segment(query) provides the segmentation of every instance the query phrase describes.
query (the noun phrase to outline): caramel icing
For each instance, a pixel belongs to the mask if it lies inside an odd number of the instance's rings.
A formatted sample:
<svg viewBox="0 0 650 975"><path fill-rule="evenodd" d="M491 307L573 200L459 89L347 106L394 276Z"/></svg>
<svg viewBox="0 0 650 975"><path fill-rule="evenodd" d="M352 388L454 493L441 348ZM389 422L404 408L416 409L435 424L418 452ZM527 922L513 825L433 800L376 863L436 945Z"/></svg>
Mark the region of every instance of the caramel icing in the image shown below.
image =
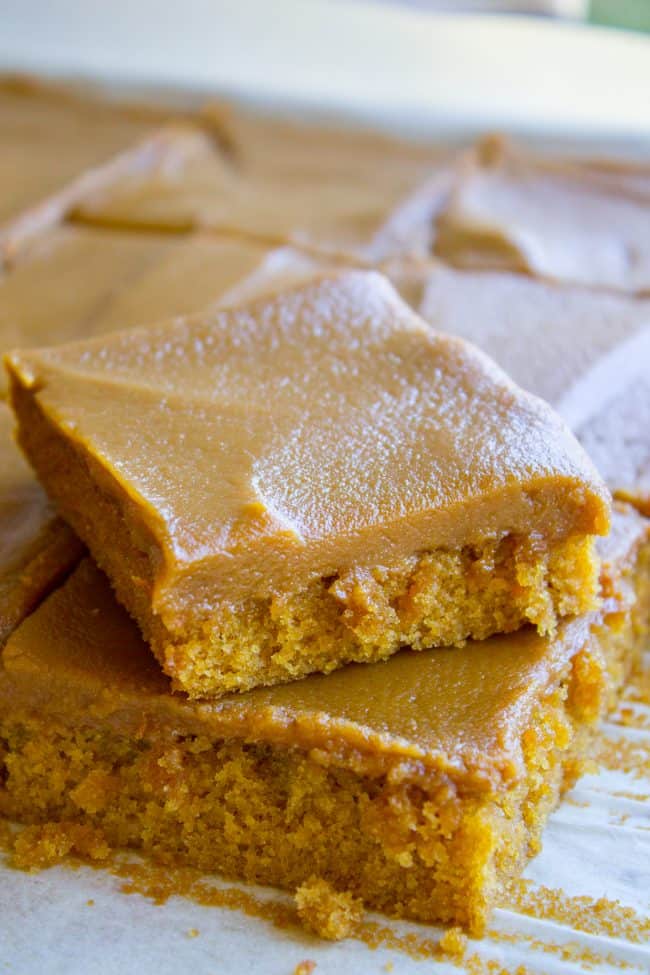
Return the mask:
<svg viewBox="0 0 650 975"><path fill-rule="evenodd" d="M133 234L62 226L42 235L22 254L20 259L0 283L0 345L5 349L69 341L202 309L224 298L227 291L261 264L267 252L261 245L235 239L193 236L177 238L162 234Z"/></svg>
<svg viewBox="0 0 650 975"><path fill-rule="evenodd" d="M132 109L92 97L77 97L70 91L23 79L0 78L0 130L2 134L2 152L0 156L0 245L9 246L33 220L54 218L82 192L88 192L96 183L88 176L152 132L170 112Z"/></svg>
<svg viewBox="0 0 650 975"><path fill-rule="evenodd" d="M178 619L214 602L292 589L301 582L350 564L386 564L424 548L464 546L505 533L536 535L545 543L574 532L603 535L608 529L607 493L578 444L549 407L522 391L474 347L432 331L402 303L386 280L374 273L352 271L321 278L297 290L244 306L58 348L15 353L7 359L15 382L33 399L39 411L97 469L102 488L120 505L134 538L144 539L155 567L154 610Z"/></svg>
<svg viewBox="0 0 650 975"><path fill-rule="evenodd" d="M432 769L446 773L462 787L481 790L512 778L520 768L520 738L536 702L589 637L589 616L561 623L556 638L542 638L532 629L467 644L463 649L400 652L385 663L349 666L328 676L312 676L286 685L258 689L210 703L192 702L173 692L129 616L116 603L106 579L88 559L73 574L13 635L4 649L0 674L0 701L12 701L12 708L31 710L71 724L106 725L124 734L145 738L167 732L237 738L319 750L323 761L350 764L381 774L389 768L416 779Z"/></svg>
<svg viewBox="0 0 650 975"><path fill-rule="evenodd" d="M577 286L556 286L514 274L490 272L461 272L441 265L430 268L419 312L435 327L474 342L495 359L517 383L551 403L572 427L612 489L635 500L645 511L650 508L650 301L594 292Z"/></svg>
<svg viewBox="0 0 650 975"><path fill-rule="evenodd" d="M635 193L623 176L618 187L613 171L604 167L551 164L515 151L501 151L478 158L458 181L438 222L436 254L462 266L521 270L551 279L635 293L650 291L650 197L644 195L648 175L636 174L634 183L639 191Z"/></svg>
<svg viewBox="0 0 650 975"><path fill-rule="evenodd" d="M13 442L11 434L13 419L7 407L0 403L0 642L4 641L11 631L37 604L41 597L57 583L81 557L83 548L71 531L57 518L53 507Z"/></svg>
<svg viewBox="0 0 650 975"><path fill-rule="evenodd" d="M89 194L76 206L75 219L96 224L180 231L201 228L253 236L277 244L301 244L321 250L378 259L388 257L396 245L390 232L384 241L381 230L394 210L436 171L446 171L449 163L439 150L401 142L370 133L331 132L306 125L298 127L260 121L260 132L249 129L242 141L234 131L230 155L224 155L211 138L193 128L173 126L154 140L146 165L138 164Z"/></svg>

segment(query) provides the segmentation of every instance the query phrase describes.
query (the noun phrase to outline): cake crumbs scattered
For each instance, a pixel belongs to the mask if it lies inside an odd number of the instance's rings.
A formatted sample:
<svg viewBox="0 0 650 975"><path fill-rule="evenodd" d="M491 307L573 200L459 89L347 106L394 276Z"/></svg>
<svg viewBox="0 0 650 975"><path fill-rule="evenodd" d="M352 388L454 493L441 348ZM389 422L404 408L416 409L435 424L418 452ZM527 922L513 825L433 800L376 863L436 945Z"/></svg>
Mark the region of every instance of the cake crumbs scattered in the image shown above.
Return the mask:
<svg viewBox="0 0 650 975"><path fill-rule="evenodd" d="M439 947L442 953L454 957L462 957L465 952L468 942L468 938L459 927L455 926L448 929L443 935L439 943Z"/></svg>
<svg viewBox="0 0 650 975"><path fill-rule="evenodd" d="M90 907L90 906L94 906L95 903L94 899L91 898L86 901L86 905Z"/></svg>
<svg viewBox="0 0 650 975"><path fill-rule="evenodd" d="M644 944L650 935L650 916L644 916L614 900L603 897L596 899L586 896L572 896L558 889L535 885L530 881L520 878L509 883L507 898L501 905L539 919L560 921L564 925L587 933L628 940L633 943Z"/></svg>
<svg viewBox="0 0 650 975"><path fill-rule="evenodd" d="M638 780L644 780L650 777L650 745L641 739L635 740L610 737L606 734L601 734L596 740L594 754L595 759L600 766L606 769L625 773Z"/></svg>
<svg viewBox="0 0 650 975"><path fill-rule="evenodd" d="M172 895L185 896L202 905L243 911L247 915L268 921L280 929L290 928L297 922L296 909L281 901L257 898L248 891L215 887L197 870L168 864L164 866L114 855L110 859L111 873L125 881L122 889L127 893L139 893L162 904ZM526 914L562 920L576 929L628 938L632 942L643 942L650 932L650 920L617 903L603 898L597 901L587 897L572 897L559 890L536 887L529 881L520 880L511 885L507 902L509 906ZM509 969L494 961L466 953L467 939L460 928L451 928L439 939L422 937L412 932L400 935L390 927L359 918L354 935L371 949L381 948L398 951L414 959L443 959L457 966L461 965L468 975L530 975L525 968ZM13 850L13 862L16 866L16 835L23 836L28 858L27 870L50 866L52 861L43 855L52 839L48 834L53 830L61 831L61 824L49 824L49 827L22 827L17 835L10 826L3 832L12 839L6 847ZM523 940L535 947L568 960L591 966L613 961L613 957L586 950L583 945L542 943L524 936ZM64 846L75 856L91 857L91 850L101 848L99 832L86 829L75 837L70 824L65 824L61 841L53 844L54 850L65 860ZM317 892L326 888L330 902L333 895L335 905L340 904L340 898L356 901L347 894L340 895L321 879L313 879L305 885L317 903L321 902ZM294 975L311 975L317 964L305 958L294 970ZM520 933L508 936L503 932L488 931L488 936L496 940L518 942L523 939ZM381 969L388 974L394 970L394 963L388 960ZM188 937L198 936L198 929L189 929ZM103 866L103 860L95 859L95 866Z"/></svg>
<svg viewBox="0 0 650 975"><path fill-rule="evenodd" d="M46 823L41 825L27 826L18 833L14 841L11 862L14 867L32 872L49 867L61 862L70 854L77 855L92 861L106 860L112 852L101 831L93 827L76 823Z"/></svg>
<svg viewBox="0 0 650 975"><path fill-rule="evenodd" d="M340 940L352 935L364 916L363 902L348 892L337 892L328 882L320 878L312 876L296 890L295 901L300 919L307 929L328 940Z"/></svg>
<svg viewBox="0 0 650 975"><path fill-rule="evenodd" d="M198 929L196 928L190 928L187 932L187 937L191 939L198 937L200 933Z"/></svg>
<svg viewBox="0 0 650 975"><path fill-rule="evenodd" d="M312 960L307 959L302 961L297 964L294 970L294 975L311 975L316 968L316 962Z"/></svg>
<svg viewBox="0 0 650 975"><path fill-rule="evenodd" d="M606 966L619 970L631 968L631 964L610 952L599 952L577 941L564 941L560 943L544 940L520 931L514 932L508 932L501 930L491 930L487 932L490 940L512 945L518 945L525 944L533 950L548 955L553 955L565 962L576 963L587 969Z"/></svg>

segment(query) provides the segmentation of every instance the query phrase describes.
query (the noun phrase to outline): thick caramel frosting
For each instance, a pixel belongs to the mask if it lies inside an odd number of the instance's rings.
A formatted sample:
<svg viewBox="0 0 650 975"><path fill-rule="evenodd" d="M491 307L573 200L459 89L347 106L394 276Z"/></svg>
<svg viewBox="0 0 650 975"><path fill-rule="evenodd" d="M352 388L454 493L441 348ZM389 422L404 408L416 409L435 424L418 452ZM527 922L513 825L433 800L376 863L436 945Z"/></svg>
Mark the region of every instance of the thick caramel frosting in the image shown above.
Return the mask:
<svg viewBox="0 0 650 975"><path fill-rule="evenodd" d="M153 609L172 618L228 600L292 590L301 583L353 564L385 565L425 548L464 546L507 533L538 536L542 545L574 533L601 534L608 530L608 494L581 448L551 408L520 390L483 354L464 342L434 332L401 301L386 280L375 273L350 271L317 279L299 289L243 306L57 348L14 353L7 359L18 394L29 396L40 416L90 464L102 492L119 505L133 538L144 546L155 569Z"/></svg>
<svg viewBox="0 0 650 975"><path fill-rule="evenodd" d="M517 383L551 403L572 427L612 489L650 510L650 300L594 292L577 286L556 286L511 273L457 271L439 264L426 272L427 281L419 312L435 327L474 342L495 359Z"/></svg>
<svg viewBox="0 0 650 975"><path fill-rule="evenodd" d="M0 280L0 346L5 349L43 345L88 337L202 309L226 297L229 290L262 264L267 252L263 246L238 239L190 236L178 238L163 234L137 234L63 226L41 235L21 256L15 267Z"/></svg>
<svg viewBox="0 0 650 975"><path fill-rule="evenodd" d="M504 268L532 273L545 278L634 293L650 291L650 197L645 195L643 174L621 176L619 185L611 168L553 164L513 150L479 155L474 165L469 165L450 196L437 225L436 254L464 267ZM629 184L637 185L637 193Z"/></svg>
<svg viewBox="0 0 650 975"><path fill-rule="evenodd" d="M2 151L0 155L0 247L13 245L22 234L33 229L32 225L54 218L81 194L96 186L93 174L116 156L132 148L144 137L151 133L170 113L151 109L130 108L91 97L77 97L69 91L26 79L0 78L0 131L2 135Z"/></svg>
<svg viewBox="0 0 650 975"><path fill-rule="evenodd" d="M261 131L254 137L251 129L242 143L234 134L230 153L224 153L211 138L193 128L174 126L155 139L146 165L140 163L88 194L75 210L75 219L97 224L183 231L200 228L253 236L275 244L294 243L375 260L389 256L397 245L392 228L382 233L393 212L435 171L446 172L449 163L439 151L371 134L327 130L261 122Z"/></svg>
<svg viewBox="0 0 650 975"><path fill-rule="evenodd" d="M57 516L51 504L15 445L12 436L13 418L8 408L0 403L0 643L4 641L11 631L66 574L81 557L83 548L71 531Z"/></svg>
<svg viewBox="0 0 650 975"><path fill-rule="evenodd" d="M0 672L0 702L17 712L30 711L73 725L107 726L124 734L146 739L161 733L205 735L214 738L232 737L315 750L324 760L382 773L399 765L402 776L416 779L432 769L448 774L460 787L484 789L515 777L521 765L520 740L534 705L589 638L589 616L562 623L555 638L542 638L532 629L469 644L460 649L399 653L383 664L353 665L327 676L312 676L287 685L256 690L210 703L190 702L182 694L174 694L132 621L116 602L107 581L90 560L85 560L61 589L54 593L13 635L4 650Z"/></svg>

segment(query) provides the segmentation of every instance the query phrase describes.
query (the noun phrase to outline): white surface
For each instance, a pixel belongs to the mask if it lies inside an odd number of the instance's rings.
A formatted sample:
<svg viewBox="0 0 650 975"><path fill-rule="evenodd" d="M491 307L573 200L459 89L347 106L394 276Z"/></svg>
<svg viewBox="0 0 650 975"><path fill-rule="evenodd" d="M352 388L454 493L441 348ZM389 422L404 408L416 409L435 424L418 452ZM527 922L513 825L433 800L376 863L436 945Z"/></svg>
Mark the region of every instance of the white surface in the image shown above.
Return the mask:
<svg viewBox="0 0 650 975"><path fill-rule="evenodd" d="M417 9L349 0L255 0L113 0L109 3L69 0L0 0L0 66L106 78L110 80L220 90L278 102L292 102L390 122L423 133L464 131L498 126L525 132L540 131L593 136L650 137L650 37L525 18L436 16Z"/></svg>
<svg viewBox="0 0 650 975"><path fill-rule="evenodd" d="M448 963L416 960L386 946L371 950L354 938L337 944L321 942L297 929L284 931L235 911L204 907L179 897L160 907L140 896L119 894L120 881L103 871L59 867L31 876L0 867L0 972L15 975L227 975L292 975L297 962L308 958L317 961L316 975L383 975L386 962L392 962L394 975L459 972L459 968ZM536 885L562 890L564 895L614 899L636 912L650 930L650 781L642 766L650 760L650 708L633 704L637 728L625 727L616 716L604 727L605 740L623 737L635 750L627 772L612 770L584 778L552 817L545 834L543 851L529 866L525 875ZM496 910L491 925L492 935L468 945L467 955L496 960L504 966L489 975L516 975L517 966L525 965L525 975L579 975L583 973L640 975L650 973L650 944L612 938L596 926L591 934L557 922L542 910L536 918L508 910ZM418 940L437 939L437 930L424 926L401 924L374 915L373 919L398 934L412 933ZM274 890L257 891L266 899L288 899ZM584 918L597 920L598 913L585 904ZM581 961L575 951L592 951L592 958ZM471 975L488 975L487 971L475 966ZM569 958L562 958L562 946L569 945ZM193 927L200 932L195 939L187 935Z"/></svg>

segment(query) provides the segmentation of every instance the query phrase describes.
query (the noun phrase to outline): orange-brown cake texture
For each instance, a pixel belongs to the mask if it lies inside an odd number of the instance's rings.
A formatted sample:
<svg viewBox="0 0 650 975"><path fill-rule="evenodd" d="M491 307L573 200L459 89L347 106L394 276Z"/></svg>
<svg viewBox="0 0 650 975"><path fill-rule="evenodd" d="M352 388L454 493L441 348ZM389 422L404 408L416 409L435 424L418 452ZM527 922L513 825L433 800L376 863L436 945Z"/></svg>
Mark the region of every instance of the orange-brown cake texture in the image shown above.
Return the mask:
<svg viewBox="0 0 650 975"><path fill-rule="evenodd" d="M24 867L46 865L70 847L102 860L112 847L140 848L162 863L190 865L236 878L296 890L304 922L329 937L345 935L364 906L411 919L459 924L480 933L500 892L538 849L545 818L580 771L597 719L612 701L647 632L648 592L635 602L636 587L647 578L648 526L639 515L615 512L615 521L630 519L615 535L607 559L607 594L601 611L560 623L555 637L542 637L531 627L453 649L398 653L388 660L203 703L173 692L129 616L118 605L105 578L88 559L16 630L5 647L0 674L0 813L34 827L21 836L16 860Z"/></svg>
<svg viewBox="0 0 650 975"><path fill-rule="evenodd" d="M242 306L52 349L16 353L8 358L21 444L51 495L108 576L177 687L199 697L286 680L350 662L384 659L405 644L417 648L448 645L533 623L543 632L552 632L559 617L593 609L598 588L594 536L609 530L609 495L581 448L551 408L520 390L474 346L435 333L402 302L386 280L376 273L351 271L316 279L303 287Z"/></svg>
<svg viewBox="0 0 650 975"><path fill-rule="evenodd" d="M459 271L439 264L423 272L426 283L419 307L420 314L436 328L474 342L498 362L518 384L552 404L577 435L614 494L637 505L646 514L650 513L650 300L600 293L582 287L555 285L508 272Z"/></svg>
<svg viewBox="0 0 650 975"><path fill-rule="evenodd" d="M17 626L57 584L61 582L82 557L83 547L68 526L57 517L53 507L12 439L13 418L8 407L0 403L0 646Z"/></svg>
<svg viewBox="0 0 650 975"><path fill-rule="evenodd" d="M434 252L445 260L466 268L507 269L565 282L632 293L650 292L650 195L646 194L647 175L633 165L630 169L571 164L536 156L494 139L482 145L464 167L447 198L435 226Z"/></svg>
<svg viewBox="0 0 650 975"><path fill-rule="evenodd" d="M263 264L268 251L263 245L241 239L198 236L175 237L164 234L138 234L64 226L43 233L24 249L16 263L0 282L0 347L4 350L72 341L204 309L228 298L229 291ZM291 266L292 255L287 253L284 264Z"/></svg>
<svg viewBox="0 0 650 975"><path fill-rule="evenodd" d="M299 124L259 118L249 123L241 113L231 113L228 120L220 115L215 124L224 126L220 143L191 126L171 126L154 139L146 159L106 181L79 200L72 215L75 220L96 225L183 232L200 229L250 236L277 245L301 245L319 252L377 261L408 249L408 243L397 239L393 216L426 186L426 204L432 212L450 187L452 167L448 150L401 140L377 132Z"/></svg>

